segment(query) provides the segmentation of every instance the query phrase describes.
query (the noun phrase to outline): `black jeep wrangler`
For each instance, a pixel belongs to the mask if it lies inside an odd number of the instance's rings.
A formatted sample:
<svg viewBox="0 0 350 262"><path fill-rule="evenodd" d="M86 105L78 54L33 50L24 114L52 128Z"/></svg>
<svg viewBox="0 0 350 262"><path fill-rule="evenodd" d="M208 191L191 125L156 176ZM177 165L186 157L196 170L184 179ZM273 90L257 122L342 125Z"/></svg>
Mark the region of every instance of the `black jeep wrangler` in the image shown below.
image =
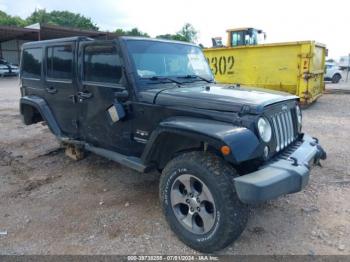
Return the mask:
<svg viewBox="0 0 350 262"><path fill-rule="evenodd" d="M21 86L20 110L24 123L28 125L45 121L53 134L67 145L73 146L76 151L90 151L141 172L157 170L162 173L159 186L160 199L166 218L170 226L180 239L192 248L205 252L210 252L224 248L239 236L245 228L250 204L273 199L279 196L300 191L308 182L311 167L327 157L317 139L302 133L302 116L297 97L282 93L261 91L243 88L238 85L220 85L216 84L207 62L200 48L192 44L144 38L121 37L112 41L97 41L83 37L77 37L27 43L23 45L20 74Z"/></svg>

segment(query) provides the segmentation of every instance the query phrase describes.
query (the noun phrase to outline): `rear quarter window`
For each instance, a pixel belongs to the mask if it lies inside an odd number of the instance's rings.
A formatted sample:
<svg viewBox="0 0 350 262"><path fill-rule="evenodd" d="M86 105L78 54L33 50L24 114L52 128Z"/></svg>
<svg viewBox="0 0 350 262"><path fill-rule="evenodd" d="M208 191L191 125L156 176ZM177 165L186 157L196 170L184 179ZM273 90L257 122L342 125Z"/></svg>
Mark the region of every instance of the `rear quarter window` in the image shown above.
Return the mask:
<svg viewBox="0 0 350 262"><path fill-rule="evenodd" d="M22 77L25 78L30 78L39 79L41 78L42 58L43 54L42 53L42 48L28 48L30 49L25 49L23 50L22 61Z"/></svg>

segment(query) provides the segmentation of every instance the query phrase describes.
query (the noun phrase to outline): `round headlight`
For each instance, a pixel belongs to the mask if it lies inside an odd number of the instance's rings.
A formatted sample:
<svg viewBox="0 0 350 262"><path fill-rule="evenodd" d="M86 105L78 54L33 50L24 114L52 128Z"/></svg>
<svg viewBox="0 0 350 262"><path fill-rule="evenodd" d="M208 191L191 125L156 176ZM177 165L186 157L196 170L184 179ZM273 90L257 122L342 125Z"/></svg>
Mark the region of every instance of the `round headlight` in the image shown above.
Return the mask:
<svg viewBox="0 0 350 262"><path fill-rule="evenodd" d="M269 121L262 117L260 118L259 118L257 126L258 126L258 130L259 134L263 141L267 143L268 142L271 140L272 135L272 131L271 126L269 122Z"/></svg>
<svg viewBox="0 0 350 262"><path fill-rule="evenodd" d="M298 130L301 131L302 123L302 113L300 108L298 104L296 107L296 113L298 125Z"/></svg>

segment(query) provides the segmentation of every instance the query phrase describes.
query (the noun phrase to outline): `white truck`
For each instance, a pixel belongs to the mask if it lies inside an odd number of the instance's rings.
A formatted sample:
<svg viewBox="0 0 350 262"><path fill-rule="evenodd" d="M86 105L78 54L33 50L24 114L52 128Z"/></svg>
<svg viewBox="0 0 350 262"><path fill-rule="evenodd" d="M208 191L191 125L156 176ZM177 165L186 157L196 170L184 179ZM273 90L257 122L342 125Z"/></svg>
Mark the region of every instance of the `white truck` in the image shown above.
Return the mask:
<svg viewBox="0 0 350 262"><path fill-rule="evenodd" d="M340 57L339 63L339 67L342 69L348 69L349 71L350 67L350 55L348 56L344 56Z"/></svg>
<svg viewBox="0 0 350 262"><path fill-rule="evenodd" d="M325 70L324 79L326 81L332 81L332 83L339 83L339 82L342 78L342 71L341 71L339 66L335 63L326 62L325 66Z"/></svg>

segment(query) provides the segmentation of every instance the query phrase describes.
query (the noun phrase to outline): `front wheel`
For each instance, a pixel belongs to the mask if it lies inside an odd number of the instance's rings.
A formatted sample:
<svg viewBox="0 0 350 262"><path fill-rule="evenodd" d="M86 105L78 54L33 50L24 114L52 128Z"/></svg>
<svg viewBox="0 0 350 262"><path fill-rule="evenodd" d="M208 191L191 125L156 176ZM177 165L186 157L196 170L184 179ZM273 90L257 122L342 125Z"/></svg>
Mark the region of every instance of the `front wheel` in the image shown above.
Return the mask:
<svg viewBox="0 0 350 262"><path fill-rule="evenodd" d="M227 246L240 236L246 225L248 214L248 207L239 201L238 197L234 191L233 178L237 176L236 171L224 161L218 157L209 153L199 152L191 152L182 154L170 161L163 171L160 183L160 199L165 216L171 228L183 242L194 249L203 252L211 252L219 250Z"/></svg>

